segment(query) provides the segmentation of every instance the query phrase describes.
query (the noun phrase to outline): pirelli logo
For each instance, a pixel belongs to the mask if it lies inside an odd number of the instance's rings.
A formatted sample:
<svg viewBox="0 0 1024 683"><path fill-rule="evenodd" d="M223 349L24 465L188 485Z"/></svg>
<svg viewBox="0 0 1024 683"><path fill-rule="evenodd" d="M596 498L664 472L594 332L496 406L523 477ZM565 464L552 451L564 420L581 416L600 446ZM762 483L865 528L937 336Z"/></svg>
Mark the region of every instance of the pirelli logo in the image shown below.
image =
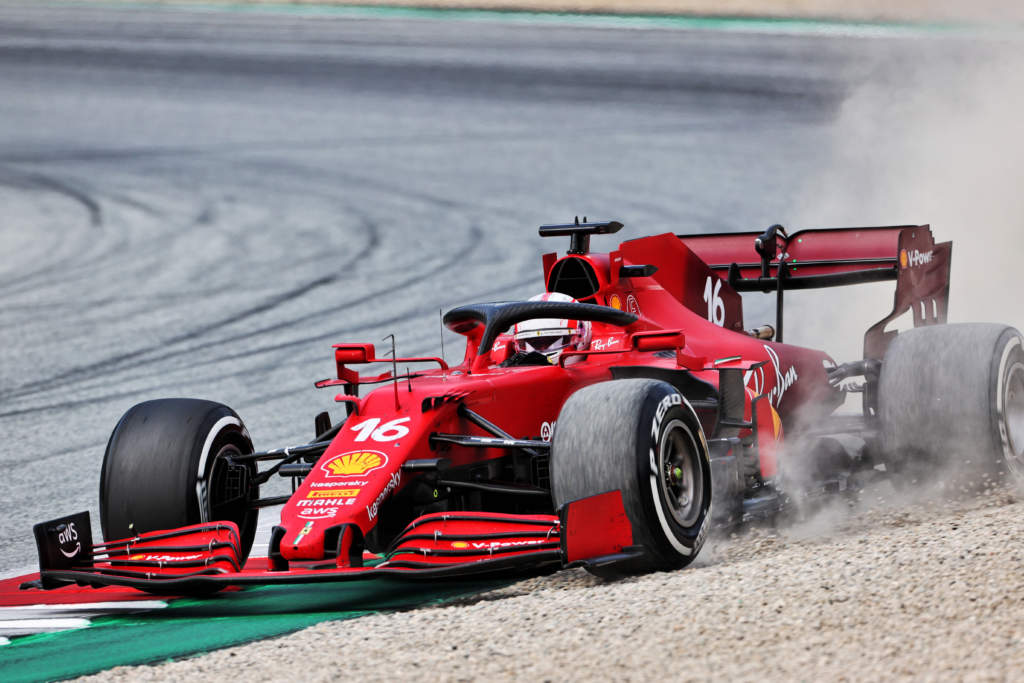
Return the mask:
<svg viewBox="0 0 1024 683"><path fill-rule="evenodd" d="M362 489L356 488L348 489L328 489L312 490L307 493L306 499L350 498L355 498Z"/></svg>

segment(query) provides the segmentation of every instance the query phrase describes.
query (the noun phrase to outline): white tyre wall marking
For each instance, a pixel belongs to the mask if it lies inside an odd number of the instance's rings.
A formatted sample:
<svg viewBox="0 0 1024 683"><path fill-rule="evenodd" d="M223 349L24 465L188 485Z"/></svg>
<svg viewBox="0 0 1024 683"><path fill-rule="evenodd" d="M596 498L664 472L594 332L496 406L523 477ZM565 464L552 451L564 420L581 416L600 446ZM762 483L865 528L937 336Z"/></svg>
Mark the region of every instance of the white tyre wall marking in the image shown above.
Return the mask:
<svg viewBox="0 0 1024 683"><path fill-rule="evenodd" d="M668 524L659 490L659 479L660 471L654 447L658 442L662 420L668 409L675 405L687 405L693 411L692 407L680 394L676 393L664 397L656 410L652 430L652 439L654 443L649 450L650 468L651 472L650 479L652 496L658 520L666 538L675 550L686 557L692 555L693 550L680 543L672 531ZM692 445L696 448L696 442L689 427L680 423L689 437Z"/></svg>
<svg viewBox="0 0 1024 683"><path fill-rule="evenodd" d="M1004 453L1004 459L1009 469L1017 476L1024 476L1024 472L1019 471L1021 464L1013 451L1010 441L1006 421L1004 401L1004 376L1009 357L1014 349L1023 345L1021 339L1018 335L1012 339L1005 348L1000 361L997 376L997 398L996 408L1000 437Z"/></svg>
<svg viewBox="0 0 1024 683"><path fill-rule="evenodd" d="M206 524L210 521L206 503L207 493L207 483L205 479L205 470L208 457L214 441L225 427L232 425L242 428L242 424L238 418L231 416L225 416L216 422L209 432L203 446L198 466L196 489L201 522Z"/></svg>
<svg viewBox="0 0 1024 683"><path fill-rule="evenodd" d="M679 542L669 526L663 507L663 503L659 491L659 475L652 472L650 479L653 500L659 523L667 540L682 555L689 556L692 554L692 550ZM652 470L657 470L656 457L652 446L650 453Z"/></svg>

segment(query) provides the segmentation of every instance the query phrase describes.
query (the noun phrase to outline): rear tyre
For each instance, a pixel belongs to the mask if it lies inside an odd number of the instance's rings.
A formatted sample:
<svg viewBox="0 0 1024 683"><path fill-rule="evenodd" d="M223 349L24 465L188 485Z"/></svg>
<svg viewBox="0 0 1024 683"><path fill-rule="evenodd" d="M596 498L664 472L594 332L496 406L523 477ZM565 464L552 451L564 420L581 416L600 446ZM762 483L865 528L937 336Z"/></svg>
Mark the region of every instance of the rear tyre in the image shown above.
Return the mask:
<svg viewBox="0 0 1024 683"><path fill-rule="evenodd" d="M1019 483L1024 482L1024 340L1017 329L1000 324L960 324L918 328L904 332L894 339L884 358L879 384L880 444L889 467L916 477L923 468L946 478L967 473L977 483L1009 476Z"/></svg>
<svg viewBox="0 0 1024 683"><path fill-rule="evenodd" d="M668 383L646 379L627 379L600 383L583 388L569 397L560 412L552 444L551 467L552 493L556 508L572 501L614 490L621 490L625 510L632 527L634 545L643 546L643 556L623 563L588 570L600 576L615 576L646 571L679 569L692 562L700 551L709 526L711 503L711 472L706 441L695 413L683 396Z"/></svg>
<svg viewBox="0 0 1024 683"><path fill-rule="evenodd" d="M251 440L239 416L225 405L198 399L159 399L138 404L126 412L112 432L104 457L100 487L100 518L104 539L109 540L129 537L140 533L214 521L231 521L238 525L243 561L249 555L256 529L258 512L251 504L259 495L254 463L235 463L231 457L253 452Z"/></svg>

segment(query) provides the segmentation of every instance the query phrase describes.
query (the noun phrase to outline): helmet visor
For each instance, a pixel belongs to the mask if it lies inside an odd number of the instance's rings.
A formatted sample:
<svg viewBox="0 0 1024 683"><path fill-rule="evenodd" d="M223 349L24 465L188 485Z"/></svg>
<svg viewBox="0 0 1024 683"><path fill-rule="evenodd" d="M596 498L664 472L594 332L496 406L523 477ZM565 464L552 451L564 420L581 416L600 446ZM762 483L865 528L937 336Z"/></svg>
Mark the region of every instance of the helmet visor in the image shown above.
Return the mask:
<svg viewBox="0 0 1024 683"><path fill-rule="evenodd" d="M573 335L569 334L564 335L532 337L527 339L522 339L517 341L520 351L525 352L530 352L549 353L563 349L571 343Z"/></svg>

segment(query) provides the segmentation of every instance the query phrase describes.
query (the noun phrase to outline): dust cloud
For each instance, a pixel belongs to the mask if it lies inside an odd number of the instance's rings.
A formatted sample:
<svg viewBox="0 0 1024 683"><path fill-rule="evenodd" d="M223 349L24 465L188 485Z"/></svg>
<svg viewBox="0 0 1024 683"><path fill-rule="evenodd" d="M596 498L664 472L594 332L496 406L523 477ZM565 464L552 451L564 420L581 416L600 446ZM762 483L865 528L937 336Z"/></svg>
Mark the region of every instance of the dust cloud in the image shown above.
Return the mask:
<svg viewBox="0 0 1024 683"><path fill-rule="evenodd" d="M791 226L931 224L936 241L954 240L949 322L1000 322L1024 327L1024 302L1021 298L1024 266L1024 130L1019 115L1024 107L1024 45L1016 40L959 38L947 44L922 41L920 48L882 54L863 82L853 86L830 132L825 167L797 200ZM839 361L860 358L863 332L892 309L893 282L853 288L793 295L787 323L788 340L829 349Z"/></svg>
<svg viewBox="0 0 1024 683"><path fill-rule="evenodd" d="M1016 40L990 37L921 43L918 49L894 48L860 71L862 79L852 85L828 133L821 171L800 195L789 223L793 228L817 226L930 224L937 242L953 240L949 322L1000 322L1024 329L1024 132L1019 116L1024 107L1024 45ZM967 464L971 454L961 445L911 476L868 482L855 496L815 499L809 473L790 463L789 481L795 504L794 516L779 529L782 536L800 538L830 534L880 513L917 505L945 506L965 496L1002 494L998 484ZM862 358L863 331L892 310L894 282L875 285L792 294L787 301L787 342L826 349L840 362ZM841 412L860 412L860 402L853 396ZM798 454L795 463L808 463L807 454Z"/></svg>

